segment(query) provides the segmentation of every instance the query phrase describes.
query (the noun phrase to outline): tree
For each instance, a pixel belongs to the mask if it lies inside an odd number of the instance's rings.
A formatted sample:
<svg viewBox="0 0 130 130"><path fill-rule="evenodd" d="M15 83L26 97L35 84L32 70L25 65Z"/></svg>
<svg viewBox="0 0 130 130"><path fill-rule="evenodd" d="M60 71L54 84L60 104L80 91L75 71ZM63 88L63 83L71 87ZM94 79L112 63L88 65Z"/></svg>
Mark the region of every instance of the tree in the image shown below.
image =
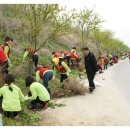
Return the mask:
<svg viewBox="0 0 130 130"><path fill-rule="evenodd" d="M99 28L100 23L104 22L101 20L102 19L98 17L98 15L93 13L93 10L91 10L84 8L86 9L81 10L79 14L78 13L78 17L77 22L79 27L81 31L81 42L80 42L82 45L83 46L87 45L87 43L91 35L94 30Z"/></svg>

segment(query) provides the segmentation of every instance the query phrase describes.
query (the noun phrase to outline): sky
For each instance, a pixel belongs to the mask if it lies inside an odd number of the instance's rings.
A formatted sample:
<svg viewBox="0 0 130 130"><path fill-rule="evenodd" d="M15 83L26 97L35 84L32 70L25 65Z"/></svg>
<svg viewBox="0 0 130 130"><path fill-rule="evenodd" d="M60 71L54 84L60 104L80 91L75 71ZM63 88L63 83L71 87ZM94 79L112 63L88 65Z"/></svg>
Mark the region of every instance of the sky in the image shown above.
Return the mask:
<svg viewBox="0 0 130 130"><path fill-rule="evenodd" d="M4 1L6 0L0 0L0 2L5 3L5 2L9 4L12 3L32 3L38 3L36 4L43 3L49 3L58 4L62 6L66 6L68 10L75 8L75 9L79 10L85 8L83 7L87 7L89 9L94 9L94 11L96 14L97 12L99 16L102 17L105 22L103 23L103 27L104 29L108 29L112 30L115 34L115 38L116 37L123 41L130 47L130 14L129 16L130 10L130 0L27 0L10 0Z"/></svg>

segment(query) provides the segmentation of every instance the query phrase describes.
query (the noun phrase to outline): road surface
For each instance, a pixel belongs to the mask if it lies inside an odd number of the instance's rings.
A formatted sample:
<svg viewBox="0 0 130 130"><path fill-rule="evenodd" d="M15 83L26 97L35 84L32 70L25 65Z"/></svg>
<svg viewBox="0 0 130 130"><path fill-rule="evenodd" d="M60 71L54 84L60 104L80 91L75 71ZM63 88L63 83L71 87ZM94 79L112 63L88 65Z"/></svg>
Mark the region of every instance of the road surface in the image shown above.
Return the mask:
<svg viewBox="0 0 130 130"><path fill-rule="evenodd" d="M128 58L126 59L116 67L115 67L112 72L112 76L113 84L114 82L117 87L118 87L121 94L129 104L130 106L130 63Z"/></svg>
<svg viewBox="0 0 130 130"><path fill-rule="evenodd" d="M44 111L41 111L39 114L43 116L41 121L40 124L43 125L59 125L64 126L69 125L92 126L98 125L99 126L101 125L106 126L117 125L115 126L124 125L130 125L130 83L129 85L130 79L130 75L129 77L130 72L130 68L129 64L128 59L123 60L125 61L119 61L121 62L117 64L112 67L109 67L104 73L97 76L95 80L102 84L102 88L97 86L95 91L93 94L87 93L83 96L76 96L69 98L65 98L59 99L57 100L62 100L62 103L66 105L66 106L54 109L50 109L50 108ZM87 80L85 80L82 82L84 86L88 87L88 85Z"/></svg>

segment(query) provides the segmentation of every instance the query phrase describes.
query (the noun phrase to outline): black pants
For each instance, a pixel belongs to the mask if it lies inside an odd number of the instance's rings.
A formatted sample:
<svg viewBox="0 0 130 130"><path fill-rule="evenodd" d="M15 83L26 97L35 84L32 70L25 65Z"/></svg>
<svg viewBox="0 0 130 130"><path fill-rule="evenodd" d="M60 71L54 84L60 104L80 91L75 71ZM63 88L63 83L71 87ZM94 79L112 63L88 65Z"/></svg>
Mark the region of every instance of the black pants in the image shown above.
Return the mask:
<svg viewBox="0 0 130 130"><path fill-rule="evenodd" d="M37 108L38 103L39 104L42 105L43 108L46 104L47 103L50 101L41 101L38 96L36 99L31 101L31 105L33 108ZM29 91L28 96L32 96L31 91L30 93Z"/></svg>
<svg viewBox="0 0 130 130"><path fill-rule="evenodd" d="M67 60L67 65L70 66L70 62L71 58L70 56L66 56L65 55L64 60Z"/></svg>
<svg viewBox="0 0 130 130"><path fill-rule="evenodd" d="M108 65L109 64L104 64L104 70L107 69Z"/></svg>
<svg viewBox="0 0 130 130"><path fill-rule="evenodd" d="M3 96L1 96L0 99L0 113L2 113L2 104Z"/></svg>
<svg viewBox="0 0 130 130"><path fill-rule="evenodd" d="M48 91L50 95L50 92L51 94L50 89L48 86L48 82L53 78L53 72L51 71L49 71L45 73L43 77L43 84Z"/></svg>
<svg viewBox="0 0 130 130"><path fill-rule="evenodd" d="M1 69L1 73L4 74L8 74L8 70L9 64L8 66L8 61L6 61L0 64Z"/></svg>
<svg viewBox="0 0 130 130"><path fill-rule="evenodd" d="M65 74L61 74L60 80L60 84L61 83L66 79L69 77Z"/></svg>
<svg viewBox="0 0 130 130"><path fill-rule="evenodd" d="M95 73L87 73L87 75L89 83L89 87L93 89L95 89L94 79L95 75Z"/></svg>
<svg viewBox="0 0 130 130"><path fill-rule="evenodd" d="M19 113L20 112L15 112L7 111L3 111L4 116L8 118L12 118L16 117Z"/></svg>
<svg viewBox="0 0 130 130"><path fill-rule="evenodd" d="M38 63L38 59L39 59L38 55L33 55L32 58L32 60L36 68L37 68Z"/></svg>

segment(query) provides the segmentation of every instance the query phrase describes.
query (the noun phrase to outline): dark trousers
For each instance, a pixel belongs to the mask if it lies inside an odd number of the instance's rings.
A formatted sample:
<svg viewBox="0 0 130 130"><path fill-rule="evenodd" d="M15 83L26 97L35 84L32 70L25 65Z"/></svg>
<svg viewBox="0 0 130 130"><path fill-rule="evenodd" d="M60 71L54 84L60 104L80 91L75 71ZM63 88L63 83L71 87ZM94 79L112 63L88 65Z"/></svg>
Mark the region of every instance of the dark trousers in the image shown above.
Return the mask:
<svg viewBox="0 0 130 130"><path fill-rule="evenodd" d="M69 77L65 74L61 74L60 80L60 84L61 83L66 79Z"/></svg>
<svg viewBox="0 0 130 130"><path fill-rule="evenodd" d="M89 87L93 89L95 89L94 79L95 75L95 73L87 73L87 75L89 83Z"/></svg>
<svg viewBox="0 0 130 130"><path fill-rule="evenodd" d="M7 111L3 111L4 116L8 118L12 118L16 117L19 113L20 112L15 112Z"/></svg>
<svg viewBox="0 0 130 130"><path fill-rule="evenodd" d="M1 96L0 99L0 113L2 113L2 106L3 96Z"/></svg>
<svg viewBox="0 0 130 130"><path fill-rule="evenodd" d="M31 105L33 108L37 108L37 104L40 104L43 108L46 104L47 103L50 101L41 101L38 96L36 99L31 101ZM30 93L29 91L28 96L32 96L31 91Z"/></svg>
<svg viewBox="0 0 130 130"><path fill-rule="evenodd" d="M32 60L36 68L37 68L38 63L38 59L39 59L38 55L33 55L32 58Z"/></svg>
<svg viewBox="0 0 130 130"><path fill-rule="evenodd" d="M108 65L109 64L104 64L104 70L107 69Z"/></svg>
<svg viewBox="0 0 130 130"><path fill-rule="evenodd" d="M8 74L8 70L9 64L8 66L8 61L6 61L0 64L1 69L1 73L4 74Z"/></svg>
<svg viewBox="0 0 130 130"><path fill-rule="evenodd" d="M70 56L66 56L65 55L64 60L67 60L67 65L70 66L70 62L71 58Z"/></svg>
<svg viewBox="0 0 130 130"><path fill-rule="evenodd" d="M43 84L50 94L50 88L48 86L49 79L50 81L53 77L53 72L51 71L49 71L45 73L43 77Z"/></svg>

